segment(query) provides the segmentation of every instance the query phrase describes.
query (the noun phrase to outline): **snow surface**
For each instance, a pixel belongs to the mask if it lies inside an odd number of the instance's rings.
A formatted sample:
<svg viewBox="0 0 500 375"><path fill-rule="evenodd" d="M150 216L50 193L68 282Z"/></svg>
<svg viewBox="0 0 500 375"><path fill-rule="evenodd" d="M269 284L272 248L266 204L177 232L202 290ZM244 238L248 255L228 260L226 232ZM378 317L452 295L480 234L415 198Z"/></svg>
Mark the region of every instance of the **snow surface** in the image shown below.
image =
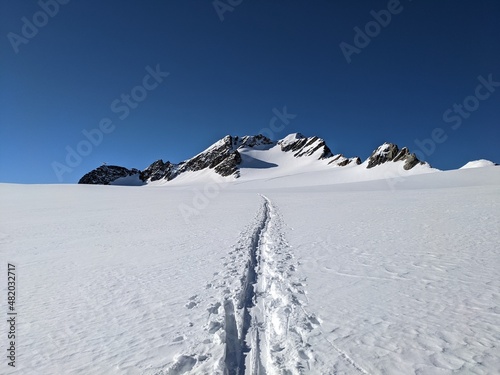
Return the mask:
<svg viewBox="0 0 500 375"><path fill-rule="evenodd" d="M15 263L17 275L17 368L8 368L5 357L0 364L1 374L237 374L239 370L254 374L499 374L500 362L500 168L483 168L387 177L397 162L372 169L374 174L360 182L357 174L358 166L293 174L250 179L252 167L267 162L256 149L241 151L248 177L233 181L196 171L174 184L133 187L120 186L0 184L0 253L3 264ZM7 338L3 332L0 350L7 353ZM1 299L0 311L7 311L6 297ZM1 294L8 292L4 281Z"/></svg>
<svg viewBox="0 0 500 375"><path fill-rule="evenodd" d="M492 166L496 166L494 165L496 164L491 161L483 159L478 159L480 160L471 161L467 163L459 169L476 168L487 167Z"/></svg>
<svg viewBox="0 0 500 375"><path fill-rule="evenodd" d="M285 146L287 146L297 141L298 140L305 138L301 133L291 133L282 139L278 141L279 144Z"/></svg>

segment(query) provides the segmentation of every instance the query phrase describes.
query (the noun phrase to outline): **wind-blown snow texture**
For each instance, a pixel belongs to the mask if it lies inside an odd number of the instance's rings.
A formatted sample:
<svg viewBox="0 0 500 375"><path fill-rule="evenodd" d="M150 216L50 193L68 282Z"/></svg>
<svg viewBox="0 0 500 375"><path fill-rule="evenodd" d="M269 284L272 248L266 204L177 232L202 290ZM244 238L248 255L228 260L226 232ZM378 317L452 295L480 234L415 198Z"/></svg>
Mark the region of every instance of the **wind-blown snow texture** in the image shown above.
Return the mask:
<svg viewBox="0 0 500 375"><path fill-rule="evenodd" d="M142 374L498 374L500 367L500 215L500 168L479 168L408 176L395 182L380 179L383 164L370 181L348 183L355 168L343 169L343 177L312 171L308 173L231 183L196 175L197 185L190 184L189 176L169 186L0 185L0 249L4 270L8 262L16 264L18 279L17 307L19 312L16 369L7 366L5 357L0 364L2 374ZM241 153L250 175L258 150ZM196 207L188 218L182 216L181 207ZM6 335L2 335L0 350L6 354ZM0 310L7 311L6 298L1 299ZM2 283L2 294L6 296L6 282Z"/></svg>

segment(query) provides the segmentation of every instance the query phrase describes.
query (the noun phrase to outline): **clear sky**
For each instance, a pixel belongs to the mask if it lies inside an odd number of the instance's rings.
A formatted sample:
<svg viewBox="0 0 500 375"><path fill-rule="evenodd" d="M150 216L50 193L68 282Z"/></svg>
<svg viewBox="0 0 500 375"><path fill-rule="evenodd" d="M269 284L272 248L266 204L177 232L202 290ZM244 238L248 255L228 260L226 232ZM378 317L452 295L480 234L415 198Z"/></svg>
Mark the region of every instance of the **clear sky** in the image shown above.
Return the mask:
<svg viewBox="0 0 500 375"><path fill-rule="evenodd" d="M0 49L0 181L27 183L72 183L103 162L142 169L159 158L177 163L199 152L225 135L250 135L265 130L277 140L293 132L323 137L334 153L367 158L375 147L387 141L406 146L439 169L453 169L480 157L500 163L500 2L496 0L392 0L388 1L208 0L97 1L55 0L28 1L7 0L0 3L1 38ZM277 114L285 109L288 114L284 124Z"/></svg>

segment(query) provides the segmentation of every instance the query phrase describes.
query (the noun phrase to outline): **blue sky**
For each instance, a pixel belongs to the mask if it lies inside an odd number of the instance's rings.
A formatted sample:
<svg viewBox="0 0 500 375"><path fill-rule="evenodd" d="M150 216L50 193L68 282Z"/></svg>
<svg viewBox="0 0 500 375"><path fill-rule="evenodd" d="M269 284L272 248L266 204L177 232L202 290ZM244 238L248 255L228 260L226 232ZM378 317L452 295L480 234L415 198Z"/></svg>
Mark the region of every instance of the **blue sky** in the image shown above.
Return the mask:
<svg viewBox="0 0 500 375"><path fill-rule="evenodd" d="M103 162L142 169L159 158L175 162L189 158L226 134L245 135L268 129L276 111L297 115L286 124L275 121L273 135L276 140L294 132L323 137L333 152L366 159L374 148L386 141L409 147L438 169L453 169L480 157L500 162L500 86L500 3L494 0L392 1L219 0L214 1L130 1L64 0L12 1L1 2L0 85L0 181L24 183L72 183ZM351 52L346 58L340 43Z"/></svg>

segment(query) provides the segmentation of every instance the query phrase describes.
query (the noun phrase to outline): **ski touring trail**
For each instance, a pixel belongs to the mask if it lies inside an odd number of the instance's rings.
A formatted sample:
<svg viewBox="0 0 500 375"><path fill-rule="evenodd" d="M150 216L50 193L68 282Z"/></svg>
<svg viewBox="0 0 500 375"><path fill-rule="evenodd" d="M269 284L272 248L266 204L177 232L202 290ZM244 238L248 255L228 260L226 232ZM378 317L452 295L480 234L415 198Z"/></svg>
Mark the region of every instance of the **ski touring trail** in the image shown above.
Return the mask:
<svg viewBox="0 0 500 375"><path fill-rule="evenodd" d="M179 335L179 339L190 341L190 354L180 355L173 364L143 374L160 375L201 374L240 375L246 374L257 375L335 374L339 373L368 374L332 342L326 341L333 348L330 357L338 357L337 364L333 366L330 358L325 362L325 355L314 352L314 342L325 341L320 319L306 310L307 298L305 291L305 278L299 276L298 265L284 236L284 222L276 206L266 196L262 195L262 203L254 221L240 236L237 244L224 261L224 271L217 272L205 288L209 297L193 296L185 303L187 309L199 309L206 322L203 336L187 332Z"/></svg>

